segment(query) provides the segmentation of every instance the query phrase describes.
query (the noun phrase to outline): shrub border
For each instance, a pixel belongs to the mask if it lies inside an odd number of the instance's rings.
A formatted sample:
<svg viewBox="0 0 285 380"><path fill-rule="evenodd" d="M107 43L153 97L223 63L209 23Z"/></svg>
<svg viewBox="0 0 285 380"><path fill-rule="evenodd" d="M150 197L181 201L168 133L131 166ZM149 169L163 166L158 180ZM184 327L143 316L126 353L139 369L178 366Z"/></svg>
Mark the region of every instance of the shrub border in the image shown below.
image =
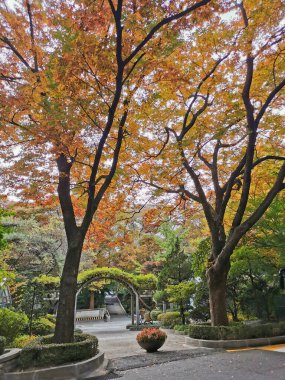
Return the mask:
<svg viewBox="0 0 285 380"><path fill-rule="evenodd" d="M94 357L98 352L98 339L94 336L87 334L75 334L75 336L79 340L73 343L58 344L52 343L53 336L51 335L38 338L34 340L23 348L20 355L20 364L23 369L26 369L30 367L41 367L45 368L57 365L65 365L72 362L89 359L90 357ZM63 357L68 357L68 359L64 361L60 354L64 352Z"/></svg>

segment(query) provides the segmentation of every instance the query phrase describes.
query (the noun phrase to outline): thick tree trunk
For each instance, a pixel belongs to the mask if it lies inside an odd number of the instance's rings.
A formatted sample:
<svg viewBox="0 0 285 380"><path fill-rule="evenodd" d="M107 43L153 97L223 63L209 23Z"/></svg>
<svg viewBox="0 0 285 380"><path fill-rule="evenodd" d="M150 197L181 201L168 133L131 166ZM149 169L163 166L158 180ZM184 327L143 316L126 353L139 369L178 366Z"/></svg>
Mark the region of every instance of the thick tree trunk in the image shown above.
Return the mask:
<svg viewBox="0 0 285 380"><path fill-rule="evenodd" d="M228 325L227 309L226 304L226 287L227 277L229 269L229 263L224 266L217 269L214 265L209 269L207 273L209 292L210 313L211 317L211 322L212 326L219 326Z"/></svg>
<svg viewBox="0 0 285 380"><path fill-rule="evenodd" d="M77 288L77 279L83 243L83 238L80 236L75 236L68 245L69 246L62 274L60 286L60 293L54 337L56 343L65 343L73 341L74 333L74 321L75 303Z"/></svg>

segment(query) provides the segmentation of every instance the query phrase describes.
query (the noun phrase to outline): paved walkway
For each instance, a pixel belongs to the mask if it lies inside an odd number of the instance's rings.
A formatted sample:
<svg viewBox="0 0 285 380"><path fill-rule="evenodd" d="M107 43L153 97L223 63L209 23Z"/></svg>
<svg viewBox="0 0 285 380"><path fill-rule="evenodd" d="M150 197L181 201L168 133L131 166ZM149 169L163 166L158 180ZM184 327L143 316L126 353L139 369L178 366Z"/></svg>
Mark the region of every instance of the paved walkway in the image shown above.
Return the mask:
<svg viewBox="0 0 285 380"><path fill-rule="evenodd" d="M81 323L77 326L85 332L96 335L99 340L99 349L105 352L105 358L110 359L109 366L110 374L96 379L103 380L120 378L124 380L246 380L285 380L285 353L262 350L253 350L234 352L219 351L205 348L188 347L184 345L184 336L175 334L170 330L166 330L168 337L163 347L156 353L147 353L138 346L136 339L137 332L129 331L125 327L130 320L120 317L112 318L111 322L98 321Z"/></svg>

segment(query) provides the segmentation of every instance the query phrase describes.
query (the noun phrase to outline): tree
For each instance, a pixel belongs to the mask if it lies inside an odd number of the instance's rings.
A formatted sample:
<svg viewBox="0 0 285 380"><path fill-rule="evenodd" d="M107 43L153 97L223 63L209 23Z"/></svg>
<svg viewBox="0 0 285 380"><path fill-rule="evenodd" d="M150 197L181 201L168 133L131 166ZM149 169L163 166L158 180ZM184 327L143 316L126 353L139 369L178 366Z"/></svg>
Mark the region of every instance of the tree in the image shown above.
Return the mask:
<svg viewBox="0 0 285 380"><path fill-rule="evenodd" d="M269 4L266 0L257 2L249 0L236 2L220 2L204 25L191 30L185 27L184 35L179 38L186 40L167 60L165 65L171 68L175 82L165 76L165 83L160 82L149 96L147 119L145 115L147 109L142 109L138 116L138 123L147 124L148 133L145 159L132 165L139 181L155 189L156 195L179 195L179 203L195 202L202 208L211 236L211 252L208 259L207 275L212 325L224 325L228 323L226 303L226 285L232 255L239 242L261 218L276 197L285 187L284 180L285 172L284 141L280 138L284 133L284 116L281 111L284 100L285 72L284 49L284 27L282 22L285 10L281 0ZM252 208L251 200L257 197L262 200ZM215 26L215 30L209 28L209 19ZM187 43L188 36L192 37L191 45ZM164 74L158 69L157 76ZM154 105L151 114L151 101Z"/></svg>
<svg viewBox="0 0 285 380"><path fill-rule="evenodd" d="M181 237L177 236L178 232L170 225L163 225L161 229L165 236L161 243L162 247L165 249L162 261L162 268L158 276L158 290L165 290L170 302L176 301L179 306L182 323L185 324L185 308L193 291L193 283L190 281L193 276L190 255L185 253L183 248L181 248Z"/></svg>
<svg viewBox="0 0 285 380"><path fill-rule="evenodd" d="M42 203L53 192L56 181L66 234L68 247L60 285L60 296L55 333L56 342L69 342L73 340L74 322L74 306L77 283L77 277L83 244L91 222L111 184L115 182L120 156L128 155L124 143L134 127L127 119L135 113L136 93L144 91L144 80L163 59L164 48L181 27L180 20L206 6L211 0L200 0L189 5L188 1L153 2L148 0L141 3L129 0L90 2L85 0L64 2L57 0L42 2L21 1L15 10L4 1L1 6L0 38L3 57L0 64L1 86L0 96L1 104L1 122L4 127L2 147L7 149L5 155L10 181L18 192L18 196L29 196ZM83 196L81 218L76 218L76 198ZM17 158L13 149L15 143L19 144ZM27 184L25 192L20 190Z"/></svg>

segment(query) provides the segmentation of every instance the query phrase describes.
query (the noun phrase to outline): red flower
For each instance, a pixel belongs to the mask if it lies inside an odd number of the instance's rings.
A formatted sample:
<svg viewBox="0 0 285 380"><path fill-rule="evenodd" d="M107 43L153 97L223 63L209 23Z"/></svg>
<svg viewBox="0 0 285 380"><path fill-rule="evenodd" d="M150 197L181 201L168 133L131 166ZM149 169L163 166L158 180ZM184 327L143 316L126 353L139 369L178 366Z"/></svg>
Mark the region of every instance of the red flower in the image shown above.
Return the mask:
<svg viewBox="0 0 285 380"><path fill-rule="evenodd" d="M165 340L167 337L166 333L157 328L145 328L138 334L136 338L138 342L144 342L161 341L165 341Z"/></svg>

